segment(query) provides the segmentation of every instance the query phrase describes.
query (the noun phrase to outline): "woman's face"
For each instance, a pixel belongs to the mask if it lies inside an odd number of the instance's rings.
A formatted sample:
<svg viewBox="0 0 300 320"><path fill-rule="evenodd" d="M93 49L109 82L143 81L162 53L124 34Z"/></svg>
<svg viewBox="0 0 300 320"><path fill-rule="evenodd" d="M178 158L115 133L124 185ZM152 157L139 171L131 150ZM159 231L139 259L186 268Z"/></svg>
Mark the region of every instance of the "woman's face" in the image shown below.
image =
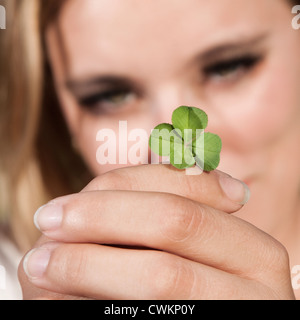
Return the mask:
<svg viewBox="0 0 300 320"><path fill-rule="evenodd" d="M223 142L220 169L248 183L254 192L254 201L268 202L267 192L273 193L281 190L283 195L299 183L300 90L300 32L292 29L291 22L293 17L287 0L166 0L162 1L116 0L74 0L66 2L58 21L48 29L47 41L58 93L66 120L78 147L87 163L96 175L131 163L99 165L95 154L102 142L96 141L97 131L106 128L114 130L118 139L120 119L126 121L128 131L141 128L150 134L152 128L162 122L170 122L173 110L181 105L195 106L205 110L209 118L208 131L219 134ZM146 137L143 148L149 148ZM117 161L120 147L117 141ZM127 148L136 142L130 141Z"/></svg>

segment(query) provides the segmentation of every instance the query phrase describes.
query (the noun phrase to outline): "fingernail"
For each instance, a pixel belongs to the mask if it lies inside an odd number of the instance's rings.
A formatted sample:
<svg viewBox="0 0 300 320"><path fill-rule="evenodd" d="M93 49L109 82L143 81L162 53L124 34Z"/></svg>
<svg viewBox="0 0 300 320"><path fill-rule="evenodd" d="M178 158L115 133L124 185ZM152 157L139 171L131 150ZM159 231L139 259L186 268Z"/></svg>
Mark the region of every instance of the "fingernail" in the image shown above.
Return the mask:
<svg viewBox="0 0 300 320"><path fill-rule="evenodd" d="M63 211L62 206L55 204L48 204L43 206L38 209L34 216L34 223L37 228L42 232L47 231L53 231L59 228L61 224L63 216Z"/></svg>
<svg viewBox="0 0 300 320"><path fill-rule="evenodd" d="M29 252L26 256L23 261L23 268L27 276L31 279L36 279L41 278L44 274L48 266L51 254L50 250L46 248L37 248L39 249L34 249Z"/></svg>
<svg viewBox="0 0 300 320"><path fill-rule="evenodd" d="M243 182L226 175L220 175L219 182L224 192L229 199L241 205L244 205L249 201L250 197L250 190L248 186Z"/></svg>

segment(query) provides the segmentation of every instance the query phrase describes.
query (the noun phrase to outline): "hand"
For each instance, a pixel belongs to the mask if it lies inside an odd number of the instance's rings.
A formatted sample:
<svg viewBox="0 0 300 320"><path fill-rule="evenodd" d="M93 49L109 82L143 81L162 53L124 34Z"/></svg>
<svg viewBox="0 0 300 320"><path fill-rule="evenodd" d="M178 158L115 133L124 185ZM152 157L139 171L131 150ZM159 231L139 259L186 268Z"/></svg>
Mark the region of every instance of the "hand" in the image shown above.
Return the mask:
<svg viewBox="0 0 300 320"><path fill-rule="evenodd" d="M39 296L58 299L81 297L93 299L295 299L291 285L288 255L284 247L274 239L250 224L230 214L241 209L248 197L248 190L242 183L220 172L216 171L195 176L186 176L184 171L179 171L163 165L150 165L116 170L96 178L80 193L56 199L40 210L36 217L36 223L47 238L38 244L34 250L28 253L20 267L20 276L25 299Z"/></svg>

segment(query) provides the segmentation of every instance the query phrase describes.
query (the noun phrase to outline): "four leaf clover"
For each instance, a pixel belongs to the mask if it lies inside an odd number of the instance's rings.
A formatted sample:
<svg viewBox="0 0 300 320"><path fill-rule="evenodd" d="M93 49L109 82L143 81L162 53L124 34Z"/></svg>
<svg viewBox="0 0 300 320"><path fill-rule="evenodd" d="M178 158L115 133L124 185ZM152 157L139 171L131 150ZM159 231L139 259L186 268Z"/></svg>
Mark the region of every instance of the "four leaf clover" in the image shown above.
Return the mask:
<svg viewBox="0 0 300 320"><path fill-rule="evenodd" d="M218 167L220 160L220 154L222 147L222 142L219 136L208 132L204 132L208 124L208 116L203 110L193 107L181 106L174 111L172 117L172 124L163 123L155 127L153 130L149 140L149 144L152 151L160 156L170 156L170 164L179 169L186 169L194 166L195 164L205 171L210 171L214 170Z"/></svg>

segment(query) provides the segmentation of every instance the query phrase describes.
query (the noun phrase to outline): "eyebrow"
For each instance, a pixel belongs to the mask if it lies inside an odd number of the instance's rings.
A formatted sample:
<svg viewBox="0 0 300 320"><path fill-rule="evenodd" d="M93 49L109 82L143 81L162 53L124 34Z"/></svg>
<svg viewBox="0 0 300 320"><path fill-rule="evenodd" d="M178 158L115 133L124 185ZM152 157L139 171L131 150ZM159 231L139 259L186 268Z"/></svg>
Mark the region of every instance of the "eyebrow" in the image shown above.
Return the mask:
<svg viewBox="0 0 300 320"><path fill-rule="evenodd" d="M212 46L212 48L208 49L201 53L197 55L195 60L204 64L208 64L217 61L215 60L220 60L230 58L234 55L237 55L245 53L247 51L253 50L259 48L262 43L264 43L268 36L268 33L263 33L247 39L238 39L215 46Z"/></svg>

